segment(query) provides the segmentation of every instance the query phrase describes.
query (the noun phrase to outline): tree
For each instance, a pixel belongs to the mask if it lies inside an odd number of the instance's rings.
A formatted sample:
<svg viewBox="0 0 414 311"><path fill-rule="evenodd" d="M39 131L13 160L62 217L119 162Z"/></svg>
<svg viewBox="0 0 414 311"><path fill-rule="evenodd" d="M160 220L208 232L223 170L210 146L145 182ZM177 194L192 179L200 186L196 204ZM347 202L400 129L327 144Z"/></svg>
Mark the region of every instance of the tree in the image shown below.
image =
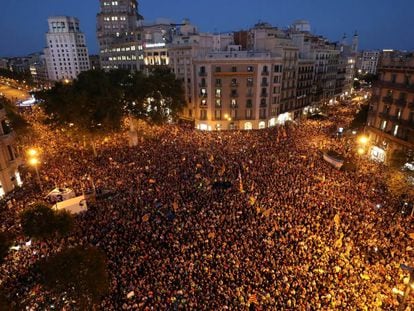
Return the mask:
<svg viewBox="0 0 414 311"><path fill-rule="evenodd" d="M89 247L85 248L80 246L73 248L69 248L46 259L39 264L39 270L41 277L40 283L49 290L57 295L61 295L67 292L67 296L79 302L80 308L83 310L90 308L93 304L98 303L102 296L108 292L109 288L109 277L106 268L106 259L105 254L95 247Z"/></svg>
<svg viewBox="0 0 414 311"><path fill-rule="evenodd" d="M135 117L157 124L161 124L176 119L178 115L182 110L185 103L184 92L182 84L168 68L160 67L153 68L147 77L138 72L133 76L131 86L126 92L127 102L127 110Z"/></svg>
<svg viewBox="0 0 414 311"><path fill-rule="evenodd" d="M8 253L10 247L12 243L12 241L9 235L4 232L0 232L0 264L2 263L5 257Z"/></svg>
<svg viewBox="0 0 414 311"><path fill-rule="evenodd" d="M124 112L123 94L122 83L115 83L114 79L121 77L126 80L124 73L113 73L109 74L99 70L91 70L93 71L82 72L72 84L64 84L58 83L50 90L39 93L38 97L44 100L43 106L47 115L55 125L71 128L73 133L88 138L96 155L94 142L97 136L107 132L119 129Z"/></svg>
<svg viewBox="0 0 414 311"><path fill-rule="evenodd" d="M51 209L51 207L43 203L36 203L23 211L20 216L23 232L28 236L40 239L48 238L57 233L62 236L66 235L72 230L74 221L72 216L68 212L62 211L56 212Z"/></svg>
<svg viewBox="0 0 414 311"><path fill-rule="evenodd" d="M0 311L7 311L14 310L12 307L10 302L8 298L4 289L2 288L0 288Z"/></svg>
<svg viewBox="0 0 414 311"><path fill-rule="evenodd" d="M18 135L19 136L27 135L30 131L29 123L28 123L18 111L16 105L15 105L4 97L0 97L0 108L4 108L6 112L6 115L10 125L10 130L14 130Z"/></svg>
<svg viewBox="0 0 414 311"><path fill-rule="evenodd" d="M368 116L369 105L362 105L360 109L356 115L350 126L352 129L356 129L364 127L366 124Z"/></svg>

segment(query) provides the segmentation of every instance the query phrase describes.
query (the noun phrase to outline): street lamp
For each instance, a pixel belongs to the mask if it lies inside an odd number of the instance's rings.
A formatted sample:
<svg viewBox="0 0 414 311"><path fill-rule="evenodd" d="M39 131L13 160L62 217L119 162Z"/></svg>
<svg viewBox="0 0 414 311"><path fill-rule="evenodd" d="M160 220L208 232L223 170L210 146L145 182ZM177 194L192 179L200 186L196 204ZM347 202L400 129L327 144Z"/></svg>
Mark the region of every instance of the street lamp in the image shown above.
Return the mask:
<svg viewBox="0 0 414 311"><path fill-rule="evenodd" d="M39 159L37 158L38 152L36 149L32 148L28 150L27 153L29 156L28 163L35 168L37 179L38 185L39 183L40 190L42 190L42 185L38 168L38 166L40 163Z"/></svg>
<svg viewBox="0 0 414 311"><path fill-rule="evenodd" d="M361 147L360 148L359 147L357 151L359 155L363 155L365 153L365 149Z"/></svg>
<svg viewBox="0 0 414 311"><path fill-rule="evenodd" d="M358 142L363 145L366 145L367 144L369 140L368 137L363 135L362 137L361 135L358 139Z"/></svg>

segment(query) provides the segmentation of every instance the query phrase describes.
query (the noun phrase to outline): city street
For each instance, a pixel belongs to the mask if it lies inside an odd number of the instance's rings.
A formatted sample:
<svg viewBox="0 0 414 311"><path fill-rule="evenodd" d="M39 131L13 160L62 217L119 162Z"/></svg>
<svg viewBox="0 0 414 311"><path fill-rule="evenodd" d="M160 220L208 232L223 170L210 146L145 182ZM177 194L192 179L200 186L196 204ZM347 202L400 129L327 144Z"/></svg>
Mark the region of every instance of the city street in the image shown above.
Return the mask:
<svg viewBox="0 0 414 311"><path fill-rule="evenodd" d="M30 95L25 87L22 86L12 80L0 79L0 95L2 95L6 97L6 98L15 102L19 100L24 100L30 98Z"/></svg>

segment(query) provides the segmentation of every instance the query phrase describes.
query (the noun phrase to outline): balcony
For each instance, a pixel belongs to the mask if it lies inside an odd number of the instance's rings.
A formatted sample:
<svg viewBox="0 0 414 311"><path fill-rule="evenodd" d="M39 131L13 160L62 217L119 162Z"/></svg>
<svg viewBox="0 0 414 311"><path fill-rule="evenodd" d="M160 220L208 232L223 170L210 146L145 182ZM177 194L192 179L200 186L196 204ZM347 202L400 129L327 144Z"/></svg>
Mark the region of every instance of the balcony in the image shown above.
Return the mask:
<svg viewBox="0 0 414 311"><path fill-rule="evenodd" d="M201 77L203 77L207 76L207 72L203 71L201 71L197 74Z"/></svg>
<svg viewBox="0 0 414 311"><path fill-rule="evenodd" d="M230 85L230 87L238 87L239 85L239 83L233 83L233 81Z"/></svg>
<svg viewBox="0 0 414 311"><path fill-rule="evenodd" d="M379 116L385 119L390 120L394 117L388 112L382 112L378 115L381 115Z"/></svg>
<svg viewBox="0 0 414 311"><path fill-rule="evenodd" d="M264 97L268 97L268 93L261 93L261 95L259 96Z"/></svg>
<svg viewBox="0 0 414 311"><path fill-rule="evenodd" d="M264 87L270 86L269 85L269 83L267 82L263 82L265 81L261 82L261 86Z"/></svg>
<svg viewBox="0 0 414 311"><path fill-rule="evenodd" d="M200 83L198 84L200 88L201 87L206 88L207 86L207 84L205 83Z"/></svg>
<svg viewBox="0 0 414 311"><path fill-rule="evenodd" d="M236 92L231 92L230 95L231 98L235 98L239 97L239 94Z"/></svg>
<svg viewBox="0 0 414 311"><path fill-rule="evenodd" d="M199 93L199 97L202 98L206 98L207 97L207 93Z"/></svg>
<svg viewBox="0 0 414 311"><path fill-rule="evenodd" d="M386 96L385 95L382 99L384 103L392 104L393 102L393 97L389 95Z"/></svg>
<svg viewBox="0 0 414 311"><path fill-rule="evenodd" d="M269 71L263 71L262 70L261 75L266 76L267 76L269 75Z"/></svg>
<svg viewBox="0 0 414 311"><path fill-rule="evenodd" d="M395 102L396 105L401 107L405 107L405 106L407 102L408 101L404 98L398 98L400 99L396 99Z"/></svg>
<svg viewBox="0 0 414 311"><path fill-rule="evenodd" d="M253 97L254 96L253 92L247 92L246 95L246 97Z"/></svg>

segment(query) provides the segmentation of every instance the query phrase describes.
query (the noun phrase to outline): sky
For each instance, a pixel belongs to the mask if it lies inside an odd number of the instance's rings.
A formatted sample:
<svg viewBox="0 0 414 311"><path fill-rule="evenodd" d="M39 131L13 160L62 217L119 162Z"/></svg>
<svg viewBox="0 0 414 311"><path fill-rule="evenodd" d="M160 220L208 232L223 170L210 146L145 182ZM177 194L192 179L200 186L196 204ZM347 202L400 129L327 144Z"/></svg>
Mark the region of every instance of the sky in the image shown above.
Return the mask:
<svg viewBox="0 0 414 311"><path fill-rule="evenodd" d="M157 18L167 18L179 23L186 17L202 31L207 32L227 32L235 30L247 29L259 21L271 23L272 25L284 28L291 24L296 19L307 19L311 24L313 33L327 37L330 41L340 41L345 32L350 40L356 29L360 37L360 49L389 49L414 50L414 0L408 0L223 0L140 0L139 5L140 14L148 21L153 21ZM98 47L96 36L96 15L99 9L99 0L0 0L0 57L17 56L23 56L33 52L42 51L45 45L45 33L47 29L47 16L60 15L75 16L79 18L81 29L85 34L90 54L97 53Z"/></svg>

